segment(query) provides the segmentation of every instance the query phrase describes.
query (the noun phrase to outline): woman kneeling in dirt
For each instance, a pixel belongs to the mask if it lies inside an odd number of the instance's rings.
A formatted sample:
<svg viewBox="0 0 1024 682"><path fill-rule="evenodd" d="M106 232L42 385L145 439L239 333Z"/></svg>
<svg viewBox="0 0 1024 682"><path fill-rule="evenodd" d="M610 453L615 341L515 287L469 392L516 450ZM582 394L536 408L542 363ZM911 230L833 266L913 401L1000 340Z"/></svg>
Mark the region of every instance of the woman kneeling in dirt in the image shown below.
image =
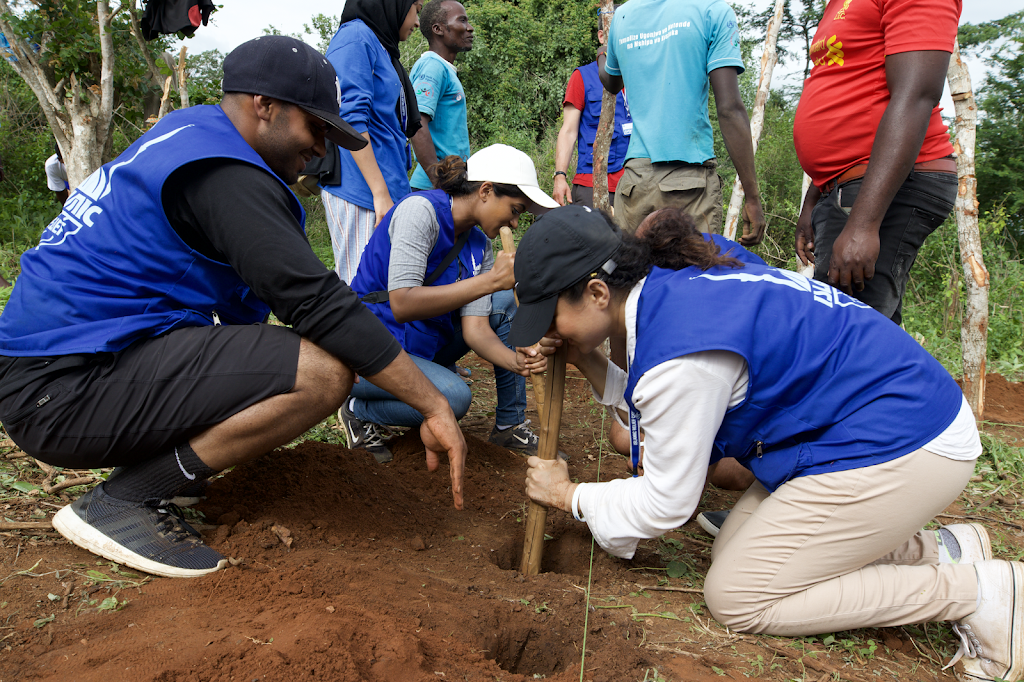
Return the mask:
<svg viewBox="0 0 1024 682"><path fill-rule="evenodd" d="M955 621L968 680L1019 679L1024 671L1024 563L992 560L987 532L976 524L947 526L935 532L921 529L959 496L982 450L972 412L949 373L903 330L867 306L826 285L794 273L729 259L677 220L655 221L641 238L620 234L602 214L568 206L548 213L529 229L519 245L515 267L520 306L509 341L526 347L550 331L569 344L568 360L586 375L600 401L629 411L632 432L645 431L644 477L573 485L564 462L530 458L526 492L537 502L562 509L585 521L602 548L616 556L631 558L640 539L656 537L683 524L696 507L709 463L729 455L750 469L757 478L732 511L716 539L704 590L708 607L718 621L738 631L793 636L939 620ZM630 366L628 374L608 362L599 346L611 336L625 337Z"/></svg>
<svg viewBox="0 0 1024 682"><path fill-rule="evenodd" d="M528 210L536 214L559 205L538 187L535 167L527 154L500 143L478 151L466 161L451 155L435 166L439 189L407 195L384 216L364 251L351 286L412 357L417 366L445 396L458 419L468 411L472 398L471 389L449 368L471 349L495 366L497 404L490 442L536 454L538 440L525 419L526 402L525 375L545 368L547 360L535 349L512 349L505 343L515 311L513 257L504 253L494 258L491 241L503 226L517 227L519 215ZM418 411L367 382L356 383L340 414L352 447L365 447L381 462L392 459L376 425L418 426L423 418Z"/></svg>

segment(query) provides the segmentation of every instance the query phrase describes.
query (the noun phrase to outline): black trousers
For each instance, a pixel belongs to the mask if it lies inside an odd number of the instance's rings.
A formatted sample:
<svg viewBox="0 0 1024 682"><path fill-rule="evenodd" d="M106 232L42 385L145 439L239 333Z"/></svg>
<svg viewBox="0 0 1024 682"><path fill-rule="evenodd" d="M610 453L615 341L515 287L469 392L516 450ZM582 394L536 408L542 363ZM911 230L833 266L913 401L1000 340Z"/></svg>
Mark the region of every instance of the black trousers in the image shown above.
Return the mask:
<svg viewBox="0 0 1024 682"><path fill-rule="evenodd" d="M184 328L132 344L120 352L91 355L85 364L31 384L0 401L0 419L11 438L27 453L49 464L73 468L93 468L131 465L154 457L266 398L291 391L295 383L301 337L285 327L263 324Z"/></svg>
<svg viewBox="0 0 1024 682"><path fill-rule="evenodd" d="M958 179L954 173L913 172L900 188L885 214L879 231L880 249L873 278L865 281L865 289L852 295L898 323L902 322L902 302L911 268L924 241L948 216L952 210L957 193ZM838 186L820 199L813 209L812 222L814 231L815 279L826 282L834 243L844 228L861 186L862 178Z"/></svg>

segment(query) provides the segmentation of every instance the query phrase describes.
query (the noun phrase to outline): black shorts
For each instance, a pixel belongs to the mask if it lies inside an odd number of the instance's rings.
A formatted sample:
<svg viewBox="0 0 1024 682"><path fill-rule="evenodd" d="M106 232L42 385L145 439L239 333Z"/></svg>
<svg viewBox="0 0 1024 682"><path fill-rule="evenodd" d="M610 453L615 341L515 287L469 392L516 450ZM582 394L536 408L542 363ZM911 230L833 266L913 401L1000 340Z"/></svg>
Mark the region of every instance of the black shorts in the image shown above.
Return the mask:
<svg viewBox="0 0 1024 682"><path fill-rule="evenodd" d="M191 327L134 343L120 352L91 355L87 364L56 376L50 376L0 401L0 420L13 440L27 453L49 464L71 468L94 468L127 465L146 460L186 441L265 398L288 392L294 387L299 353L300 337L288 328L262 324L246 326Z"/></svg>

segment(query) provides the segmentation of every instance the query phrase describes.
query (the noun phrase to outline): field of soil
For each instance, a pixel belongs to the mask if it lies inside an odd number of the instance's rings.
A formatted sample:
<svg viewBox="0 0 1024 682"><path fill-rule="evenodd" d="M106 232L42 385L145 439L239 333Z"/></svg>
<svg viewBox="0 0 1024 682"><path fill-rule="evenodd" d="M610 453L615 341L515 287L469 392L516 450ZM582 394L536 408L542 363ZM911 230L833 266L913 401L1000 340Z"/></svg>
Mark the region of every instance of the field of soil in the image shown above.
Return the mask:
<svg viewBox="0 0 1024 682"><path fill-rule="evenodd" d="M465 511L453 509L446 466L428 474L418 438L410 433L393 440L394 462L380 466L365 452L314 440L279 450L217 478L199 509L204 537L237 565L197 580L151 578L102 561L47 530L0 532L0 682L39 680L188 682L282 680L454 681L675 681L733 679L804 680L953 679L952 671L940 672L940 660L955 648L942 625L864 631L798 639L737 635L716 624L701 601L711 539L692 521L665 538L644 542L632 562L613 558L593 546L586 526L558 511L549 512L542 575L526 578L518 573L525 517L524 458L486 442L493 420L493 381L487 363L473 360L475 405L463 422L470 451L465 484ZM560 446L570 457L570 473L583 482L628 476L625 459L602 448L602 417L580 375L570 368ZM1024 551L1017 483L987 487L981 476L941 521L986 516L998 550L1018 557ZM998 424L999 438L1018 448L1024 440L1024 386L990 376L986 419ZM0 521L44 521L65 503L57 496L26 495L2 500ZM702 507L716 510L728 506L740 493L708 489Z"/></svg>

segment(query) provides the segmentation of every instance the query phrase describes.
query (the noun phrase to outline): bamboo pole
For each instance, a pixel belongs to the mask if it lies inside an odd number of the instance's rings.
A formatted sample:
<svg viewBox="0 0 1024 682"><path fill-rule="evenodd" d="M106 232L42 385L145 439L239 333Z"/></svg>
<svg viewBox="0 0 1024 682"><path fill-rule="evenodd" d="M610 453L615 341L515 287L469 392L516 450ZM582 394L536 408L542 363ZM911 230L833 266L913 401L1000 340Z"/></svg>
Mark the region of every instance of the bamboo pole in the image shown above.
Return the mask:
<svg viewBox="0 0 1024 682"><path fill-rule="evenodd" d="M989 313L988 307L989 275L983 260L978 219L977 185L975 173L975 146L977 111L968 69L961 59L958 44L954 46L947 74L955 111L956 138L954 142L959 180L958 191L954 210L957 226L964 278L967 293L961 325L961 343L963 362L963 392L977 419L983 419L985 393L987 336Z"/></svg>
<svg viewBox="0 0 1024 682"><path fill-rule="evenodd" d="M542 423L538 454L541 459L552 460L557 456L559 431L563 404L566 368L567 344L557 348L555 354L549 357L549 366L545 378L545 391L548 398L548 404ZM537 575L540 571L543 554L543 547L547 508L530 500L526 525L524 547L520 570L525 575Z"/></svg>
<svg viewBox="0 0 1024 682"><path fill-rule="evenodd" d="M761 62L761 68L753 115L750 123L753 151L756 153L761 132L763 128L765 107L770 91L770 84L773 70L778 58L777 43L784 7L784 0L776 0L774 12L768 26ZM739 176L737 174L725 222L724 235L727 239L735 240L740 215L745 195Z"/></svg>
<svg viewBox="0 0 1024 682"><path fill-rule="evenodd" d="M616 101L616 96L602 88L602 101L601 112L593 146L593 198L594 208L605 211L610 211L607 175L607 168L609 152L614 129ZM612 15L614 11L614 5L613 0L601 0L601 24L607 44Z"/></svg>
<svg viewBox="0 0 1024 682"><path fill-rule="evenodd" d="M545 395L545 388L543 380L537 380L537 377L531 376L530 379L533 389L539 422L543 425L546 404ZM515 255L515 244L513 234L511 228L507 227L500 227L499 234L502 245L502 251ZM518 294L515 295L517 307L518 305Z"/></svg>

